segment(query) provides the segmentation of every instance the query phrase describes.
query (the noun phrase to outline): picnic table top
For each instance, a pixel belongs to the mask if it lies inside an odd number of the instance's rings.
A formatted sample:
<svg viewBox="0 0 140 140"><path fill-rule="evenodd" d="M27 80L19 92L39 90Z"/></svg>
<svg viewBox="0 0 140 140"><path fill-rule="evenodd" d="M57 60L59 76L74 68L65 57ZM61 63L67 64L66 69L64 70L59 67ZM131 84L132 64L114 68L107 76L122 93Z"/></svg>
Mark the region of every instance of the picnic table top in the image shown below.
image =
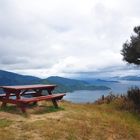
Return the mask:
<svg viewBox="0 0 140 140"><path fill-rule="evenodd" d="M56 85L47 85L41 84L37 84L35 85L25 85L11 86L0 86L0 88L7 89L19 90L30 89L44 89L56 87Z"/></svg>

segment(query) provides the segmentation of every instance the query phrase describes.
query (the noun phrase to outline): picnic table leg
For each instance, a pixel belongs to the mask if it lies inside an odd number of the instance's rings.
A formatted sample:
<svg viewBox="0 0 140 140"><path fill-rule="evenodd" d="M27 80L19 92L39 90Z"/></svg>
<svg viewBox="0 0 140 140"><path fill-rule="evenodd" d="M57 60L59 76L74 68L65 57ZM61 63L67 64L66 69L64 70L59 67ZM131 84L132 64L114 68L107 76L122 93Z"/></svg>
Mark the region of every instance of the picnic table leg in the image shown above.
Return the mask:
<svg viewBox="0 0 140 140"><path fill-rule="evenodd" d="M6 101L3 101L1 107L2 108L6 107L7 103ZM8 101L10 94L11 93L6 93L5 99L7 99Z"/></svg>
<svg viewBox="0 0 140 140"><path fill-rule="evenodd" d="M36 93L32 96L35 97L42 96L42 89L38 89L40 90L34 90ZM37 105L37 102L33 102L33 105Z"/></svg>
<svg viewBox="0 0 140 140"><path fill-rule="evenodd" d="M20 92L21 91L17 92L16 97L16 99L20 99Z"/></svg>
<svg viewBox="0 0 140 140"><path fill-rule="evenodd" d="M7 103L6 102L2 102L1 108L2 108L6 107Z"/></svg>
<svg viewBox="0 0 140 140"><path fill-rule="evenodd" d="M55 108L58 108L58 105L56 100L54 99L52 99L52 102ZM52 90L54 89L47 89L49 95L52 95Z"/></svg>
<svg viewBox="0 0 140 140"><path fill-rule="evenodd" d="M23 113L26 113L26 105L24 103L21 103L17 104L17 107L19 107ZM21 91L19 91L21 90L17 91L16 95L16 99L20 99L21 98L20 95Z"/></svg>
<svg viewBox="0 0 140 140"><path fill-rule="evenodd" d="M48 94L51 95L52 95L52 90L54 89L47 89Z"/></svg>
<svg viewBox="0 0 140 140"><path fill-rule="evenodd" d="M21 109L22 113L26 113L26 104L22 103L20 103L19 102L18 107Z"/></svg>
<svg viewBox="0 0 140 140"><path fill-rule="evenodd" d="M26 113L26 108L22 106L23 107L20 107L22 112L25 113Z"/></svg>
<svg viewBox="0 0 140 140"><path fill-rule="evenodd" d="M52 102L55 108L58 108L58 104L56 100L54 99L52 99Z"/></svg>

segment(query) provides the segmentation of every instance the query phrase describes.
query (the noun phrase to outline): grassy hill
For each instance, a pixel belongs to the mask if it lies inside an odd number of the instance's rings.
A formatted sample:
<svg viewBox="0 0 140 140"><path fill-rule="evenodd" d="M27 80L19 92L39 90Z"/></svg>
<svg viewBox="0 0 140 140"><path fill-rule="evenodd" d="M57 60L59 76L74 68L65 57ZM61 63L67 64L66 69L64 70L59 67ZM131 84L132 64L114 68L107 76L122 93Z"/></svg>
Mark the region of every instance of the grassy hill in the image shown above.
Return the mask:
<svg viewBox="0 0 140 140"><path fill-rule="evenodd" d="M115 108L112 104L104 104L100 105L90 104L74 104L67 102L59 102L60 108L56 110L52 107L50 103L42 102L36 107L28 108L28 115L22 115L18 109L17 111L14 107L10 106L9 109L3 110L0 111L0 139L5 140L63 140L140 140L140 116L129 112L120 110Z"/></svg>

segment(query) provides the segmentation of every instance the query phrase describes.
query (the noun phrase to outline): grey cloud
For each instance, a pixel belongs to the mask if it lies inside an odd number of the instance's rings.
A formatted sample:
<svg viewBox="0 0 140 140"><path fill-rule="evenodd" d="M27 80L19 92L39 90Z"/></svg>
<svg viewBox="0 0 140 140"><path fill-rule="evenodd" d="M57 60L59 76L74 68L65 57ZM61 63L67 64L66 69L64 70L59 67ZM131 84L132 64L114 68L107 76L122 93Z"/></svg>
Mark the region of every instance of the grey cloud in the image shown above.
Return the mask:
<svg viewBox="0 0 140 140"><path fill-rule="evenodd" d="M44 74L49 73L51 74L68 73L72 72L77 73L85 73L91 71L98 70L113 66L123 66L120 51L122 47L122 43L126 41L131 34L134 24L140 23L139 8L140 1L136 0L130 0L125 9L120 0L116 0L116 5L107 0L108 1L92 1L88 0L86 1L74 0L68 1L60 0L59 2L56 0L49 1L45 0L41 0L40 2L31 0L20 1L16 0L7 0L5 1L0 1L0 66L7 70L20 71L31 74ZM126 3L126 0L123 3Z"/></svg>
<svg viewBox="0 0 140 140"><path fill-rule="evenodd" d="M0 63L0 64L7 65L11 65L23 63L26 64L28 62L26 58L21 57L17 56L19 57L11 56L9 55L8 57L7 55L2 57L1 56Z"/></svg>

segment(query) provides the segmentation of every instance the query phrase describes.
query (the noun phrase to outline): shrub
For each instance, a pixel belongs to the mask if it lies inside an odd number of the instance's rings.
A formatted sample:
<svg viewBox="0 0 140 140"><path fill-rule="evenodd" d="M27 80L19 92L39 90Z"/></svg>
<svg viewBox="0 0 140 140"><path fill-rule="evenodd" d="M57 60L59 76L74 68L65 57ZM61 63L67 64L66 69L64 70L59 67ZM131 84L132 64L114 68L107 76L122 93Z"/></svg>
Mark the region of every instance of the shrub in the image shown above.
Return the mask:
<svg viewBox="0 0 140 140"><path fill-rule="evenodd" d="M134 88L130 88L127 92L127 94L121 95L115 95L111 93L107 96L105 97L103 96L94 103L98 104L102 104L107 103L107 104L111 103L113 105L117 108L126 110L136 112L140 112L140 89L137 87L132 87Z"/></svg>
<svg viewBox="0 0 140 140"><path fill-rule="evenodd" d="M113 101L112 102L115 106L117 108L124 110L134 111L134 103L131 101L127 99L129 98L127 98L124 96L125 97L121 96L117 98Z"/></svg>
<svg viewBox="0 0 140 140"><path fill-rule="evenodd" d="M140 89L137 87L136 87L129 89L127 92L127 98L134 103L136 109L140 109Z"/></svg>
<svg viewBox="0 0 140 140"><path fill-rule="evenodd" d="M111 94L113 93L111 91L108 96L101 95L103 96L94 102L96 103L94 104L101 104L105 103L109 104L110 103L118 97L118 95Z"/></svg>

